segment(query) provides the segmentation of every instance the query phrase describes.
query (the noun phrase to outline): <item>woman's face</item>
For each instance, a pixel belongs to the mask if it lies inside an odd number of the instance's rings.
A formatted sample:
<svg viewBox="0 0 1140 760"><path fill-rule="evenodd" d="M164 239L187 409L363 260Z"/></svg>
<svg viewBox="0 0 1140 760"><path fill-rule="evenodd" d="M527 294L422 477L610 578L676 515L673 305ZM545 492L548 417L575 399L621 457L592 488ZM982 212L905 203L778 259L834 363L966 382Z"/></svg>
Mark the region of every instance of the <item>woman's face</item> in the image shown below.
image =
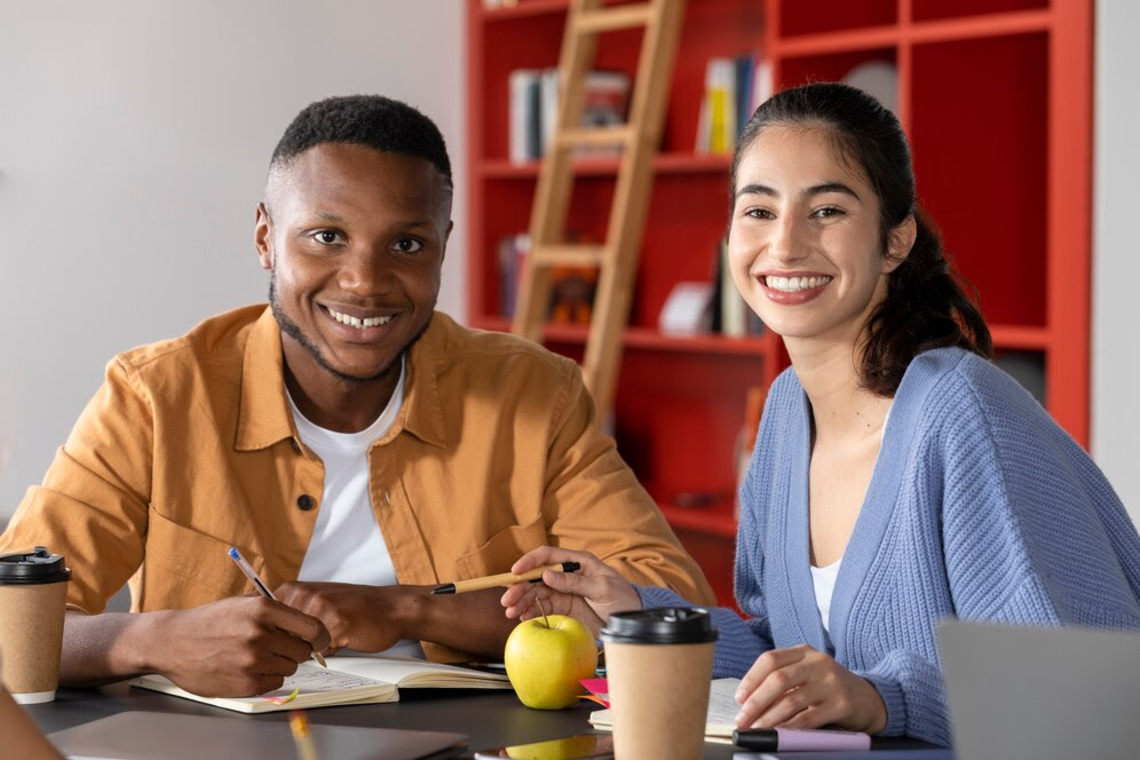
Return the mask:
<svg viewBox="0 0 1140 760"><path fill-rule="evenodd" d="M868 318L887 292L887 276L905 256L886 256L879 232L879 199L853 163L841 160L825 128L810 126L773 126L765 128L742 156L738 165L728 245L729 264L736 288L764 323L791 345L804 340L839 342L854 346Z"/></svg>

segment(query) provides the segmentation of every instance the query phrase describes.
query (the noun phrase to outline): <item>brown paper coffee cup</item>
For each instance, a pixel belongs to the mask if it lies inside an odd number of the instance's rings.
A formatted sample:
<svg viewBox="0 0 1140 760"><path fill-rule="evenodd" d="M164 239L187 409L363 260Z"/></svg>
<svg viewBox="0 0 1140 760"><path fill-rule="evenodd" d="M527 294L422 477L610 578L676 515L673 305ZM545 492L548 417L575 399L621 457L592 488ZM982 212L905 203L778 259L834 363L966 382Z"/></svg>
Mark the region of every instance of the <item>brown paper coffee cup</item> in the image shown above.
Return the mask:
<svg viewBox="0 0 1140 760"><path fill-rule="evenodd" d="M626 620L616 620L612 615L603 633L609 697L613 721L615 760L638 760L644 758L663 760L698 760L702 757L716 633L704 609L664 608L621 614ZM635 622L628 619L630 615L640 616Z"/></svg>
<svg viewBox="0 0 1140 760"><path fill-rule="evenodd" d="M24 572L35 563L36 554L0 556L0 679L16 701L25 704L54 701L59 678L68 571L63 566L61 557L43 551L40 564L48 564L47 558L58 558L58 568L31 567L29 572ZM33 557L31 563L20 558Z"/></svg>

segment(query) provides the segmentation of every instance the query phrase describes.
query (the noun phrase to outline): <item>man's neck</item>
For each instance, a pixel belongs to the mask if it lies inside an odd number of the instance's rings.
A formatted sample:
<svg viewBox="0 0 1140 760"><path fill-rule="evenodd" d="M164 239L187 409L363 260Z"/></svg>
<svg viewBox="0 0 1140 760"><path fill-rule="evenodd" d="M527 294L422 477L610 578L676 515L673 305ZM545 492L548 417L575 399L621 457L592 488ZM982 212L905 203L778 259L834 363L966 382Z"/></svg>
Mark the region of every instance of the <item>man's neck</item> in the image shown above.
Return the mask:
<svg viewBox="0 0 1140 760"><path fill-rule="evenodd" d="M286 349L284 367L285 382L295 404L304 417L319 427L336 432L351 433L366 429L381 415L391 399L401 376L402 361L398 359L382 377L364 382L354 382L341 379L320 368L308 366L306 362L299 362L301 371L295 371L289 360L289 351Z"/></svg>

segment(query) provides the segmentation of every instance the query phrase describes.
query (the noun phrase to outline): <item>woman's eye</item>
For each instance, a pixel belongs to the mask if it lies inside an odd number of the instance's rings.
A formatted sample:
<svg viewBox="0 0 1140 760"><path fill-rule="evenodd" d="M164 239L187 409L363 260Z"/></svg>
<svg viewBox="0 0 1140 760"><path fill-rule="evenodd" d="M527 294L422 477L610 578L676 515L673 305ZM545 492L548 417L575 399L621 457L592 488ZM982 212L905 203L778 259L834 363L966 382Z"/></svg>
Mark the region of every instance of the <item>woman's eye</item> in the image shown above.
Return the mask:
<svg viewBox="0 0 1140 760"><path fill-rule="evenodd" d="M750 208L745 210L745 215L757 219L770 219L774 218L773 214L768 210L763 208Z"/></svg>
<svg viewBox="0 0 1140 760"><path fill-rule="evenodd" d="M422 250L423 244L419 241L414 239L406 238L397 241L394 246L394 249L402 253L414 253Z"/></svg>
<svg viewBox="0 0 1140 760"><path fill-rule="evenodd" d="M825 219L831 218L844 215L845 212L841 208L828 206L830 207L824 207L816 210L813 214L816 218Z"/></svg>

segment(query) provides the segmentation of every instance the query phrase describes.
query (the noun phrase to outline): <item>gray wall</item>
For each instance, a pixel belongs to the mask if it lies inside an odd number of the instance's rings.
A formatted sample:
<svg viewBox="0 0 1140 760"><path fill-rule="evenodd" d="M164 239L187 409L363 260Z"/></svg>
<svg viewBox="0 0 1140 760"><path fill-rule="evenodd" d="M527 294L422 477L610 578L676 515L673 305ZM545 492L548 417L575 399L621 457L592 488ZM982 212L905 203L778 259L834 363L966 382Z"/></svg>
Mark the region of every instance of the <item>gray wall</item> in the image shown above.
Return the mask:
<svg viewBox="0 0 1140 760"><path fill-rule="evenodd" d="M1117 490L1136 524L1140 525L1140 310L1136 293L1140 278L1140 237L1134 227L1140 195L1140 144L1136 141L1140 123L1140 50L1135 41L1140 28L1140 4L1132 0L1101 0L1097 4L1096 37L1094 231L1092 439L1091 452Z"/></svg>
<svg viewBox="0 0 1140 760"><path fill-rule="evenodd" d="M379 92L413 103L439 123L460 176L465 165L465 108L462 89L463 26L460 0L346 0L284 3L259 0L0 0L0 317L0 523L11 513L29 484L39 481L82 407L101 381L103 366L118 350L182 333L205 316L242 304L264 300L267 285L252 244L253 221L270 153L286 124L306 103L334 93ZM457 189L454 234L445 267L441 308L463 317L465 197L461 181Z"/></svg>

